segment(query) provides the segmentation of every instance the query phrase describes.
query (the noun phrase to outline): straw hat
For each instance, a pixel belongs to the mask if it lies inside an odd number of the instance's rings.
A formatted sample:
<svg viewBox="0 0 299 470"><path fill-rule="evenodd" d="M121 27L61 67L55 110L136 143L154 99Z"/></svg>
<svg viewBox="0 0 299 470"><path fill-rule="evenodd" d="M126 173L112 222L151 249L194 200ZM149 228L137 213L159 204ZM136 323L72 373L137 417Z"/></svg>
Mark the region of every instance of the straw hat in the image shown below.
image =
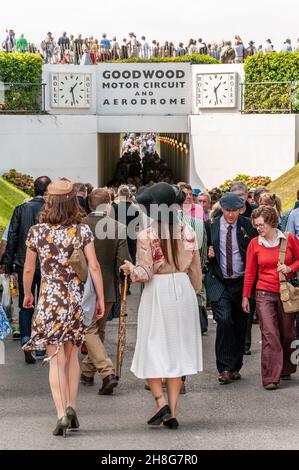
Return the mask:
<svg viewBox="0 0 299 470"><path fill-rule="evenodd" d="M47 192L50 195L62 195L69 194L73 189L73 185L71 182L64 179L61 179L57 181L48 185Z"/></svg>

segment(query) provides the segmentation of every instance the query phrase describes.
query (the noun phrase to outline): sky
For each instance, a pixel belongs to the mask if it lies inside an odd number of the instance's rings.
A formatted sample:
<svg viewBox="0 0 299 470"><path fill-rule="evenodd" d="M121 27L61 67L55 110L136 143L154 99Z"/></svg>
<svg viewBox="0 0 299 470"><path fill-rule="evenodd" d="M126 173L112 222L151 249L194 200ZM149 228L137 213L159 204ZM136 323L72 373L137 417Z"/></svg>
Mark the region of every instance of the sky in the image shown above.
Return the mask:
<svg viewBox="0 0 299 470"><path fill-rule="evenodd" d="M267 37L271 38L276 50L280 50L285 38L290 37L294 43L299 35L299 0L289 0L285 3L280 0L251 0L247 1L237 0L115 0L52 0L44 2L36 0L15 0L11 3L0 0L1 7L0 22L0 29L1 39L5 37L5 29L10 28L15 30L17 38L21 32L31 42L40 43L49 30L57 38L63 31L76 36L79 32L85 37L92 35L99 38L104 31L111 39L115 34L120 42L124 37L128 38L128 32L133 31L139 37L144 34L148 40L172 41L176 44L181 41L185 43L191 38L197 39L201 36L205 42L219 42L223 40L232 40L237 33L246 45L250 39L255 41L256 46L264 44Z"/></svg>

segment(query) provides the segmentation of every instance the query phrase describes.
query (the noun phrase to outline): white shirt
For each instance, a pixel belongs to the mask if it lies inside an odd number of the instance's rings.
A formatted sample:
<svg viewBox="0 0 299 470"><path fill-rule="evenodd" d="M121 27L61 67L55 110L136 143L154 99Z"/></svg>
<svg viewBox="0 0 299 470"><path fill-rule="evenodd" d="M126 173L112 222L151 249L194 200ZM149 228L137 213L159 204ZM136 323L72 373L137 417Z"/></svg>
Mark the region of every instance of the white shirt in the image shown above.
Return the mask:
<svg viewBox="0 0 299 470"><path fill-rule="evenodd" d="M286 236L278 229L276 229L276 237L273 242L270 242L260 235L258 238L258 244L263 246L267 248L271 248L276 247L280 244L280 240L282 239L286 239Z"/></svg>
<svg viewBox="0 0 299 470"><path fill-rule="evenodd" d="M9 222L6 227L2 237L2 241L7 241L8 239L8 234L9 230L10 222Z"/></svg>

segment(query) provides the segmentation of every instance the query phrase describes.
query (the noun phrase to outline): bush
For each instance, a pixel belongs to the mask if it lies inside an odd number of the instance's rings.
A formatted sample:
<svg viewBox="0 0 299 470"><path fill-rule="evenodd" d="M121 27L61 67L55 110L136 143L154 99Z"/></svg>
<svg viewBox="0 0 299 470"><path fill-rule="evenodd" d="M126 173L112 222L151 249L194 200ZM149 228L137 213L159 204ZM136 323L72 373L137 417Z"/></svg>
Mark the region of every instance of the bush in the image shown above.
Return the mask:
<svg viewBox="0 0 299 470"><path fill-rule="evenodd" d="M248 189L255 188L259 186L266 186L271 182L271 178L270 177L260 176L251 176L243 174L238 174L233 180L229 179L224 182L220 187L223 193L230 190L231 186L236 182L242 182L246 185Z"/></svg>
<svg viewBox="0 0 299 470"><path fill-rule="evenodd" d="M33 177L30 176L16 171L15 169L11 169L9 172L2 174L2 178L9 182L22 191L30 196L34 196L34 182Z"/></svg>
<svg viewBox="0 0 299 470"><path fill-rule="evenodd" d="M251 56L245 60L244 68L245 72L245 83L253 83L253 85L245 85L244 102L244 112L251 112L255 111L266 112L299 112L299 88L298 84L299 76L299 53L283 52L279 53L259 54ZM289 82L287 83L276 83L272 85L264 84L263 82ZM254 85L254 83L262 83L261 85Z"/></svg>
<svg viewBox="0 0 299 470"><path fill-rule="evenodd" d="M38 54L22 53L10 53L0 52L0 81L1 81L7 84L7 89L5 92L5 102L0 104L0 109L5 110L40 110L41 94L41 87L40 87L42 72L42 59Z"/></svg>
<svg viewBox="0 0 299 470"><path fill-rule="evenodd" d="M188 62L192 64L218 64L219 61L208 55L194 54L190 55L186 55L175 57L155 57L147 59L138 58L122 59L114 62L121 63L162 63L166 62L173 63Z"/></svg>

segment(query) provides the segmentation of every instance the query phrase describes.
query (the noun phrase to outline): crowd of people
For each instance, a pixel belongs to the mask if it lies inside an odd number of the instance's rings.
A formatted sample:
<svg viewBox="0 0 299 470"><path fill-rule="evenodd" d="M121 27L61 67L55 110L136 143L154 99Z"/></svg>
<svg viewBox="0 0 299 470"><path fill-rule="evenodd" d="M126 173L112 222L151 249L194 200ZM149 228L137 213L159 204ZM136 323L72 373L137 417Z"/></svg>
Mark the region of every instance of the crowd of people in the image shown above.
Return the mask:
<svg viewBox="0 0 299 470"><path fill-rule="evenodd" d="M23 34L17 35L13 29L7 29L2 44L2 50L6 52L29 52L41 55L45 63L57 64L56 63L89 65L112 60L135 58L147 59L158 57L176 57L186 55L199 54L208 55L224 63L242 63L247 57L257 53L266 53L279 51L286 52L299 52L299 37L293 46L291 39L287 38L280 47L275 47L270 38L266 39L264 44L256 44L251 40L247 43L242 41L240 36L236 35L232 41L226 40L220 43L206 41L201 38L195 39L190 37L189 41L176 43L169 41L161 42L157 40L148 40L144 35L138 38L134 32L130 32L127 37L120 40L115 36L108 38L106 33L102 34L100 39L93 36L83 38L81 34L76 35L64 33L57 39L53 37L52 33L48 32L45 38L38 44L31 42Z"/></svg>
<svg viewBox="0 0 299 470"><path fill-rule="evenodd" d="M292 210L282 214L280 198L265 187L252 189L237 181L224 195L217 187L209 192L195 188L184 182L147 181L147 171L142 185L122 184L116 189L112 187L96 188L80 183L73 184L65 177L53 183L47 176L38 177L34 185L35 197L16 207L2 240L0 250L2 277L18 274L19 308L11 314L19 316L20 337L26 363L34 364L39 356L49 363L49 381L58 419L53 435L65 436L68 429L78 429L77 398L79 381L86 386L94 385L94 375L99 373L102 379L99 395L110 395L118 385L115 367L105 348L106 320L117 315L119 307L119 287L127 276L130 283L141 283L142 291L138 314L137 339L131 370L152 393L156 408L155 413L146 423L150 426L164 425L168 429L178 429L177 406L180 394L186 392L186 376L203 371L202 350L202 337L208 330L208 308L212 311L216 329L215 352L219 384L226 385L240 380L244 354L251 355L251 327L254 316L259 322L261 337L261 377L265 390L275 390L297 370L293 355L299 335L299 324L294 313L285 313L280 293L282 278L294 283L299 266L299 200ZM148 133L142 136L129 134L125 137L122 150L137 158L129 164L139 163L140 151L146 161L148 154L155 159L156 150L154 136ZM86 310L82 308L86 287L91 281L94 287L95 304L90 303L91 321L86 323ZM88 267L92 281L83 279L84 262ZM77 355L80 349L84 355L82 368Z"/></svg>

